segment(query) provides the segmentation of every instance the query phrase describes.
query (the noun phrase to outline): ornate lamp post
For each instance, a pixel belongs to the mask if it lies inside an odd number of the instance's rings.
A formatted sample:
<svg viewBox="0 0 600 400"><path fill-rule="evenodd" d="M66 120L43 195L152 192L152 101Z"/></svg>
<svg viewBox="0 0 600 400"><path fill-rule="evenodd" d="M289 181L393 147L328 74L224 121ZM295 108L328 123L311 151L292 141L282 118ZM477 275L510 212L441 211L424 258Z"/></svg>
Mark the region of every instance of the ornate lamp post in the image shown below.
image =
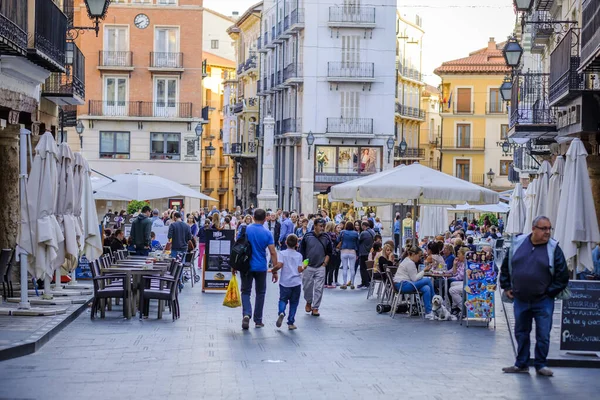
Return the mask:
<svg viewBox="0 0 600 400"><path fill-rule="evenodd" d="M533 0L513 0L513 3L516 10L520 12L525 12L530 10L533 4Z"/></svg>
<svg viewBox="0 0 600 400"><path fill-rule="evenodd" d="M84 147L83 146L83 133L85 129L83 124L81 120L78 120L75 128L80 140L80 148Z"/></svg>
<svg viewBox="0 0 600 400"><path fill-rule="evenodd" d="M89 18L92 20L94 26L90 27L82 27L68 26L67 37L72 40L77 38L80 34L87 30L91 30L95 31L97 38L99 33L100 27L99 29L100 20L104 19L108 10L108 8L111 2L110 0L84 0Z"/></svg>
<svg viewBox="0 0 600 400"><path fill-rule="evenodd" d="M314 134L310 131L307 136L306 140L309 147L308 152L308 159L310 160L311 157L312 147L314 143L315 139Z"/></svg>
<svg viewBox="0 0 600 400"><path fill-rule="evenodd" d="M518 67L520 64L523 53L523 48L519 43L514 36L510 36L508 40L502 51L505 61L507 65L514 69Z"/></svg>
<svg viewBox="0 0 600 400"><path fill-rule="evenodd" d="M389 137L386 143L388 151L388 163L390 162L391 154L392 151L394 147L394 144L395 142L393 137Z"/></svg>
<svg viewBox="0 0 600 400"><path fill-rule="evenodd" d="M400 156L402 159L406 153L407 147L407 143L403 137L402 140L399 146Z"/></svg>
<svg viewBox="0 0 600 400"><path fill-rule="evenodd" d="M506 76L503 81L500 87L500 93L503 100L503 101L508 102L511 100L513 83L510 77Z"/></svg>
<svg viewBox="0 0 600 400"><path fill-rule="evenodd" d="M486 175L487 175L489 182L489 186L491 186L495 175L495 172L490 168Z"/></svg>

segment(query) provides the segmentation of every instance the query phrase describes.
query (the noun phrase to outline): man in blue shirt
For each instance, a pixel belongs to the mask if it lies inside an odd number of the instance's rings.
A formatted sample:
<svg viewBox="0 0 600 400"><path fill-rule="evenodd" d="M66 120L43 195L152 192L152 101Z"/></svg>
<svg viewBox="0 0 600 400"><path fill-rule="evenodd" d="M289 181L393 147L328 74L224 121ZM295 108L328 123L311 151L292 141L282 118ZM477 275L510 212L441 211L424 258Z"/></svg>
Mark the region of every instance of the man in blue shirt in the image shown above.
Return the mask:
<svg viewBox="0 0 600 400"><path fill-rule="evenodd" d="M249 327L250 316L253 315L256 329L264 327L262 320L263 309L266 291L267 265L266 251L269 250L270 255L273 265L277 265L277 254L275 249L273 236L270 231L265 228L264 224L266 217L266 212L262 209L254 209L254 223L246 227L246 235L252 249L252 255L250 261L250 271L241 275L242 280L241 291L243 318L242 329L247 330ZM256 293L254 314L252 313L251 294L253 281L255 281L255 287ZM273 272L272 282L276 283L278 279L277 272Z"/></svg>
<svg viewBox="0 0 600 400"><path fill-rule="evenodd" d="M289 219L290 215L288 211L284 211L282 214L282 219L280 232L279 239L280 247L282 251L287 249L286 240L287 236L294 233L294 226L291 220Z"/></svg>

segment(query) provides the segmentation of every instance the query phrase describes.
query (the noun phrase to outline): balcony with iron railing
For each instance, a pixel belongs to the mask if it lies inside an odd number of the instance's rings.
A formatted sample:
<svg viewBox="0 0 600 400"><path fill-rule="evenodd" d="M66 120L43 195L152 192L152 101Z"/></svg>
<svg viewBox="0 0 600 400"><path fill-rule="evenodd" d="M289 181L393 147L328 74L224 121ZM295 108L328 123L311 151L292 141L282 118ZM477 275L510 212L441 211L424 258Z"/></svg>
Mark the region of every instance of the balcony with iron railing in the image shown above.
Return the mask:
<svg viewBox="0 0 600 400"><path fill-rule="evenodd" d="M183 70L183 52L150 52L150 56L149 67L153 69L160 70Z"/></svg>
<svg viewBox="0 0 600 400"><path fill-rule="evenodd" d="M284 67L284 83L298 83L302 81L303 73L303 64L299 62L294 62Z"/></svg>
<svg viewBox="0 0 600 400"><path fill-rule="evenodd" d="M483 138L458 137L456 138L442 139L440 143L440 151L485 151L485 139Z"/></svg>
<svg viewBox="0 0 600 400"><path fill-rule="evenodd" d="M304 27L304 9L302 8L296 8L298 9L293 9L290 13L290 30L293 31L299 31L303 29Z"/></svg>
<svg viewBox="0 0 600 400"><path fill-rule="evenodd" d="M547 44L548 40L553 36L554 32L554 21L549 11L533 11L530 20L532 28L532 41L539 45L543 45Z"/></svg>
<svg viewBox="0 0 600 400"><path fill-rule="evenodd" d="M27 44L28 2L24 0L2 0L0 3L0 51L2 54L24 56L27 54Z"/></svg>
<svg viewBox="0 0 600 400"><path fill-rule="evenodd" d="M423 82L423 80L422 73L418 70L414 68L406 66L404 66L399 60L396 64L397 73L402 77L408 79L419 82Z"/></svg>
<svg viewBox="0 0 600 400"><path fill-rule="evenodd" d="M405 117L418 120L424 121L426 112L422 109L403 105L397 102L395 104L395 113L402 117Z"/></svg>
<svg viewBox="0 0 600 400"><path fill-rule="evenodd" d="M371 82L375 80L374 75L374 63L370 62L347 62L343 61L341 62L328 62L328 73L327 80L333 82Z"/></svg>
<svg viewBox="0 0 600 400"><path fill-rule="evenodd" d="M66 66L67 72L64 73L54 72L48 77L42 86L41 95L58 105L81 105L85 104L85 58L79 48L73 43L73 59L71 63Z"/></svg>
<svg viewBox="0 0 600 400"><path fill-rule="evenodd" d="M257 153L257 146L255 142L239 142L231 144L231 148L230 155L236 157L241 157L252 158L256 157Z"/></svg>
<svg viewBox="0 0 600 400"><path fill-rule="evenodd" d="M166 118L183 118L187 119L192 118L192 102L174 102L169 101L165 102L133 101L116 101L88 100L88 115L92 116L115 117L123 117Z"/></svg>
<svg viewBox="0 0 600 400"><path fill-rule="evenodd" d="M50 0L34 0L35 5L33 10L29 9L28 12L29 18L34 20L33 26L34 32L28 32L28 58L33 62L52 72L65 72L65 57L67 22L67 17L54 1Z"/></svg>
<svg viewBox="0 0 600 400"><path fill-rule="evenodd" d="M283 134L288 133L293 133L300 132L301 130L301 124L299 119L291 118L286 118L282 120L282 132Z"/></svg>
<svg viewBox="0 0 600 400"><path fill-rule="evenodd" d="M375 27L375 7L369 7L350 5L345 6L329 6L329 14L328 25L331 27Z"/></svg>
<svg viewBox="0 0 600 400"><path fill-rule="evenodd" d="M584 0L582 4L582 26L580 42L581 44L581 70L586 70L590 72L596 72L600 71L600 1L594 0Z"/></svg>
<svg viewBox="0 0 600 400"><path fill-rule="evenodd" d="M98 69L113 70L133 70L133 53L130 51L104 51L100 50L98 60Z"/></svg>
<svg viewBox="0 0 600 400"><path fill-rule="evenodd" d="M556 122L554 110L550 105L549 98L549 74L528 72L526 73L516 73L513 78L513 83L511 95L511 110L509 126L512 131L511 135L515 133L532 132L546 133L556 131Z"/></svg>
<svg viewBox="0 0 600 400"><path fill-rule="evenodd" d="M514 170L520 173L529 173L536 174L541 164L532 153L550 154L549 146L532 145L530 149L524 146L516 147L513 153L513 166Z"/></svg>
<svg viewBox="0 0 600 400"><path fill-rule="evenodd" d="M423 159L425 156L425 149L409 147L407 148L406 149L404 153L402 153L400 147L395 145L394 150L394 158L399 159Z"/></svg>
<svg viewBox="0 0 600 400"><path fill-rule="evenodd" d="M327 124L326 133L342 134L373 135L373 118L342 118L327 118Z"/></svg>

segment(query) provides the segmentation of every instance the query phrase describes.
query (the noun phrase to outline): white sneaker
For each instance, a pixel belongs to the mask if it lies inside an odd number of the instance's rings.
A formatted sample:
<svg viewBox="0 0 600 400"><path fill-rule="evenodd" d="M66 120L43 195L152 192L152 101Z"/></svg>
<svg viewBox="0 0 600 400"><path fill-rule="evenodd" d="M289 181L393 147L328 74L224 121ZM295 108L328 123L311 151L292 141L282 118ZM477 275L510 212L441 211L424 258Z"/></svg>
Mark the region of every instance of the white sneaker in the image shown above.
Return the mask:
<svg viewBox="0 0 600 400"><path fill-rule="evenodd" d="M429 313L425 315L425 319L429 320L433 320L434 319L434 315L433 313Z"/></svg>

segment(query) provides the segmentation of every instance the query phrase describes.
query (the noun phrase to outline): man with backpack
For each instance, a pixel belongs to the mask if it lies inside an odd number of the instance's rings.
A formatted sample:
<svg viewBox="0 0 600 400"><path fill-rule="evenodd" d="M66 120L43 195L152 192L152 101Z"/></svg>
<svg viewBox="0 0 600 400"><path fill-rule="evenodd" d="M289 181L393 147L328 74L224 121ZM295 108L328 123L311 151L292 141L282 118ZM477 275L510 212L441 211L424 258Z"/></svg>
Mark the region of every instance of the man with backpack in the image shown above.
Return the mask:
<svg viewBox="0 0 600 400"><path fill-rule="evenodd" d="M266 212L262 209L254 209L254 223L247 226L239 241L247 240L251 252L249 264L249 270L244 272L240 271L242 281L241 286L242 310L243 314L242 329L246 330L249 329L249 322L252 315L256 328L261 328L265 326L262 320L263 310L266 291L267 275L268 271L266 253L268 248L273 265L277 265L277 254L275 249L273 236L270 231L265 228L264 224L266 217ZM255 284L256 295L254 313L252 312L251 295L253 280ZM278 278L277 272L273 272L272 282L277 282Z"/></svg>

